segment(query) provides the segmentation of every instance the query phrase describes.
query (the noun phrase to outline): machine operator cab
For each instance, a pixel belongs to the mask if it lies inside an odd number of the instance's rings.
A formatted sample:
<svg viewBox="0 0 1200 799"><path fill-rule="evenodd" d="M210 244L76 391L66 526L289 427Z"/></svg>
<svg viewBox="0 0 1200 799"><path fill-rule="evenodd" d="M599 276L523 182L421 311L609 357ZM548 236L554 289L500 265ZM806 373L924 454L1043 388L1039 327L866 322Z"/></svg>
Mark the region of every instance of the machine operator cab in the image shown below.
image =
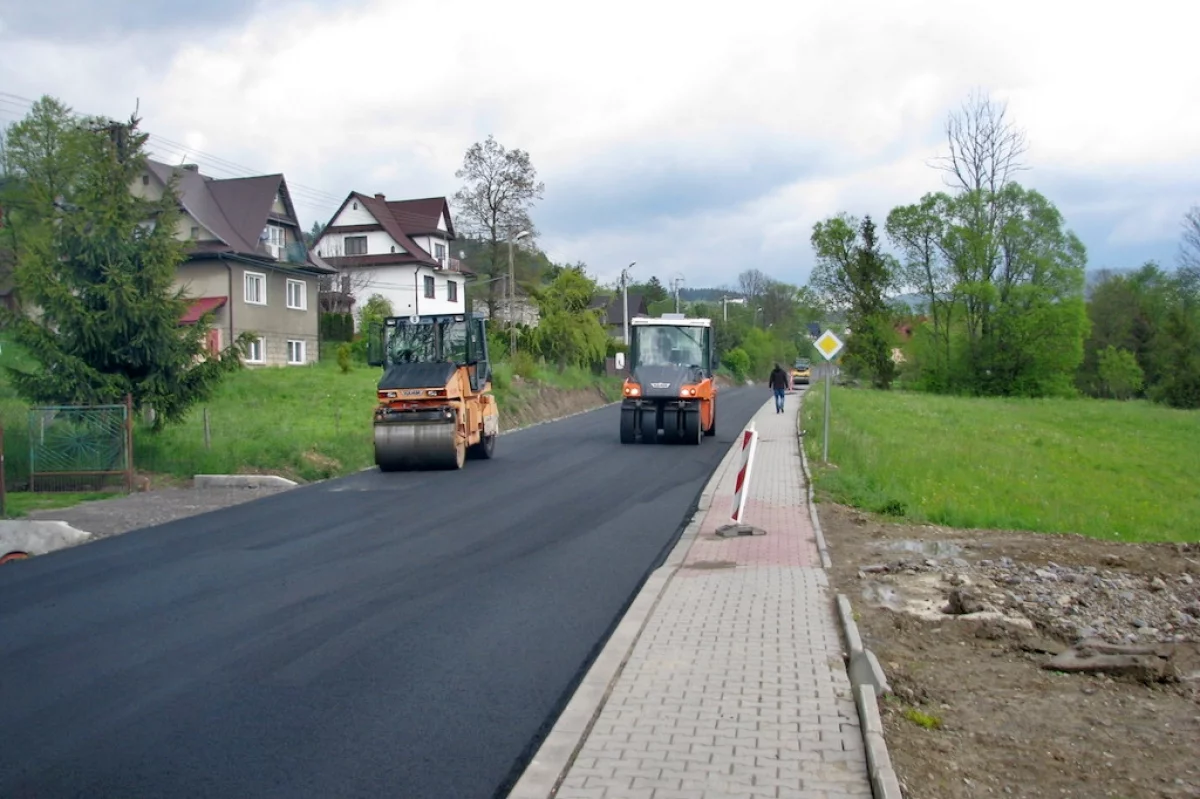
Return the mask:
<svg viewBox="0 0 1200 799"><path fill-rule="evenodd" d="M368 336L368 362L370 366L384 367L385 375L411 371L428 371L428 365L442 365L452 370L466 366L470 380L472 391L480 391L491 378L486 335L482 316L477 314L446 314L403 317L388 317L380 324L372 323Z"/></svg>

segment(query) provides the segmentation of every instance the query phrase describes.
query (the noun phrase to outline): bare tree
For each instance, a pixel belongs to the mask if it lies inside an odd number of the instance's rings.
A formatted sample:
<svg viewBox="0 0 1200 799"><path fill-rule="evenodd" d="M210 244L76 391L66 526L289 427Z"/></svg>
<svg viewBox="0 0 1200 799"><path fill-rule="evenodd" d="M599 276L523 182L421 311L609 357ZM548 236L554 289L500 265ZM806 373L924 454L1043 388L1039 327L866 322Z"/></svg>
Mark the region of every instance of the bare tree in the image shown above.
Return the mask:
<svg viewBox="0 0 1200 799"><path fill-rule="evenodd" d="M530 213L535 200L542 199L545 185L538 181L529 153L520 149L507 150L489 134L485 141L475 143L466 151L462 166L454 175L466 184L454 195L455 223L460 231L483 242L486 247L484 269L487 278L499 277L507 271L507 240L521 230L528 231L530 240L537 236ZM501 280L489 283L486 301L490 314L494 315L498 304Z"/></svg>
<svg viewBox="0 0 1200 799"><path fill-rule="evenodd" d="M957 112L949 115L945 127L949 153L935 159L936 167L947 174L946 181L950 187L969 192L986 191L994 195L1011 181L1016 172L1028 169L1021 159L1028 149L1024 132L1007 119L1007 103L994 103L989 97L977 91L972 93Z"/></svg>
<svg viewBox="0 0 1200 799"><path fill-rule="evenodd" d="M749 301L756 301L763 296L771 282L770 278L758 269L749 269L740 273L738 277L738 290Z"/></svg>
<svg viewBox="0 0 1200 799"><path fill-rule="evenodd" d="M323 277L320 282L320 305L323 312L344 312L347 296L357 297L365 295L370 288L379 287L377 275L370 269L358 263L356 256L345 256L340 242L330 240L321 243L319 250L323 259L337 259L337 263L333 264L338 270L338 274Z"/></svg>
<svg viewBox="0 0 1200 799"><path fill-rule="evenodd" d="M1179 256L1179 265L1185 269L1200 272L1200 205L1193 205L1184 216L1182 240Z"/></svg>

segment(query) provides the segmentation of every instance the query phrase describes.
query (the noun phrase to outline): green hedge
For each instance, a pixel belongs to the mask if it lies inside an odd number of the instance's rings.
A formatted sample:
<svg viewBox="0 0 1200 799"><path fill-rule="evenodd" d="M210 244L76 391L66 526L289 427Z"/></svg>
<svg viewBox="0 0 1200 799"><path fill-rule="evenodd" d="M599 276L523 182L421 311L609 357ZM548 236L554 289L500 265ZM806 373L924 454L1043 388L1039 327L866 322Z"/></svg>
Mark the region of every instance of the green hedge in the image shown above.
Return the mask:
<svg viewBox="0 0 1200 799"><path fill-rule="evenodd" d="M322 340L329 341L349 342L353 339L354 331L353 318L350 313L321 313L320 318L320 332Z"/></svg>

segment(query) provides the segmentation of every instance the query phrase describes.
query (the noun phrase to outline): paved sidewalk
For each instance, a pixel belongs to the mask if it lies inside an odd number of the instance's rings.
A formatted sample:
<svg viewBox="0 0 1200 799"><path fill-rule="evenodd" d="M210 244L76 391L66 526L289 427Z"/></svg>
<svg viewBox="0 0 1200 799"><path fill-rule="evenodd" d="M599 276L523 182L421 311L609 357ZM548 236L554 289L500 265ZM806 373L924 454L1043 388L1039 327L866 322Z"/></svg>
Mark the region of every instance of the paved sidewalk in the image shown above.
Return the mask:
<svg viewBox="0 0 1200 799"><path fill-rule="evenodd" d="M767 535L724 539L712 535L728 518L739 459L732 460L679 570L673 574L555 796L559 799L648 799L734 797L858 798L872 796L858 715L841 653L835 607L820 560L806 502L806 490L795 431L800 395L788 394L785 413L777 415L771 398L753 418L760 438L748 490L745 522L765 530Z"/></svg>

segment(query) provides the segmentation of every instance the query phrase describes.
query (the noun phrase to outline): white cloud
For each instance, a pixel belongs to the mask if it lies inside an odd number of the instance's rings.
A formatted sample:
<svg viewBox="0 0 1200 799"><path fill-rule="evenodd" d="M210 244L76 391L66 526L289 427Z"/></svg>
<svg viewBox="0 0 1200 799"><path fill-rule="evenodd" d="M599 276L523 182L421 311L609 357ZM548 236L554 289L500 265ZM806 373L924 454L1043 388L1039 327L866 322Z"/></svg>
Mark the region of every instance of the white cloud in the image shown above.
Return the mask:
<svg viewBox="0 0 1200 799"><path fill-rule="evenodd" d="M650 219L630 213L622 225L570 235L542 225L545 246L558 260L583 260L607 278L633 259L646 274L684 272L690 285L727 282L748 264L789 279L804 280L811 262L808 240L814 221L842 210L882 218L891 206L940 187L939 176L925 164L939 144L944 116L978 85L1009 101L1010 116L1028 132L1032 172L1021 177L1035 187L1048 169L1058 181L1120 174L1127 185L1171 175L1159 202L1130 208L1113 181L1110 195L1079 200L1070 213L1109 214L1114 242L1177 236L1175 199L1200 190L1181 168L1200 160L1200 74L1189 64L1200 5L1148 0L1133 15L1082 13L1077 4L1024 0L1004 3L860 0L801 4L745 0L732 9L647 0L617 0L590 8L551 0L407 2L367 0L330 9L303 3L261 11L246 23L187 43L160 65L162 39L128 38L120 48L0 42L22 69L0 68L0 85L27 96L52 93L83 109L123 116L139 96L147 129L171 139L214 175L236 170L227 162L206 162L206 153L261 171L285 171L308 218L327 215L350 189L398 196L452 195L464 149L492 132L504 145L528 150L549 190L569 185L573 207L586 214L588 192L634 191L663 164L733 177L761 153L815 153L816 164L791 163L747 201L666 204Z"/></svg>

